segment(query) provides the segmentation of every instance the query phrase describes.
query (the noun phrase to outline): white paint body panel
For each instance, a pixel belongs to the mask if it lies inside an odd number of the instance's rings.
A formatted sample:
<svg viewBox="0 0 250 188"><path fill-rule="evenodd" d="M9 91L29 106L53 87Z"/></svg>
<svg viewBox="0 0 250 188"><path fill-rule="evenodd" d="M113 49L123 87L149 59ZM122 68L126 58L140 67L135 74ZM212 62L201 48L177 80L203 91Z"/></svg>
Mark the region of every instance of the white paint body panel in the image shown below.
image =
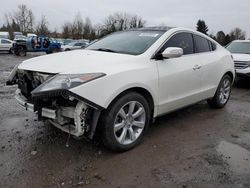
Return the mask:
<svg viewBox="0 0 250 188"><path fill-rule="evenodd" d="M11 48L13 43L14 42L8 39L0 39L0 51L9 51ZM8 43L4 43L1 41L8 41Z"/></svg>
<svg viewBox="0 0 250 188"><path fill-rule="evenodd" d="M152 96L154 103L154 117L196 102L212 97L215 93L217 87L223 75L229 71L234 75L234 64L231 58L231 54L214 41L217 45L216 51L190 55L183 55L182 57L162 60L156 60L152 59L153 55L166 40L176 32L189 32L201 35L207 39L212 40L206 36L191 30L180 28L176 28L168 31L161 36L145 53L136 56L88 50L79 50L42 56L25 61L17 67L20 69L50 73L70 74L89 73L101 72L107 75L100 78L71 89L72 92L105 108L122 92L133 87L140 87L146 89ZM197 65L201 65L200 69L196 70L192 68Z"/></svg>

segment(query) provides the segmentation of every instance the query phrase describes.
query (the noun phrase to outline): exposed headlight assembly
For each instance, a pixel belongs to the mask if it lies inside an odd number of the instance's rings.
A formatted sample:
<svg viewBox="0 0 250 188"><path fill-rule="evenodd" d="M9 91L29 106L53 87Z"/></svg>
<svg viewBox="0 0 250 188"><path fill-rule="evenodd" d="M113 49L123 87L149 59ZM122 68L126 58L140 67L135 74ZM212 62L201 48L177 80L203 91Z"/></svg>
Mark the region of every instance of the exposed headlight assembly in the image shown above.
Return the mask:
<svg viewBox="0 0 250 188"><path fill-rule="evenodd" d="M39 94L39 93L56 91L61 90L67 90L78 86L85 83L96 79L102 77L106 75L107 74L101 73L87 73L85 74L58 74L49 79L43 83L31 92L33 96L34 95Z"/></svg>

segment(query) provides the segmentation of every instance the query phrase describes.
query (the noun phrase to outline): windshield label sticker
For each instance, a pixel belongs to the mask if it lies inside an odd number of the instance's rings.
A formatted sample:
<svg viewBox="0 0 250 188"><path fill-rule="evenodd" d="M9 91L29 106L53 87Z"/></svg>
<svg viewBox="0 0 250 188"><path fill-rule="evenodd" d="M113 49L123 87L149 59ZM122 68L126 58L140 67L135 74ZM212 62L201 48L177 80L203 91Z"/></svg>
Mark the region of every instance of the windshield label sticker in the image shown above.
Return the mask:
<svg viewBox="0 0 250 188"><path fill-rule="evenodd" d="M160 34L152 33L142 33L138 36L143 37L156 37Z"/></svg>

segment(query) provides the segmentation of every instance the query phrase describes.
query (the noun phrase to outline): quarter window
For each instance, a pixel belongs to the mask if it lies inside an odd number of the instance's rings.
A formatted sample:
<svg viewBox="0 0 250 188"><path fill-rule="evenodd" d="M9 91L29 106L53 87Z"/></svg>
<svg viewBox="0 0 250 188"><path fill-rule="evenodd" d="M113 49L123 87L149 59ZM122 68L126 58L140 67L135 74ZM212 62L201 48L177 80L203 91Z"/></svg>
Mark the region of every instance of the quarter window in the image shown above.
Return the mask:
<svg viewBox="0 0 250 188"><path fill-rule="evenodd" d="M176 34L167 41L161 51L161 54L166 48L171 47L179 47L183 49L183 54L193 54L194 52L194 47L193 43L192 34L188 33L180 33Z"/></svg>
<svg viewBox="0 0 250 188"><path fill-rule="evenodd" d="M194 35L195 48L195 52L197 53L208 52L213 50L211 49L210 51L210 47L211 48L208 40L204 38L197 35Z"/></svg>

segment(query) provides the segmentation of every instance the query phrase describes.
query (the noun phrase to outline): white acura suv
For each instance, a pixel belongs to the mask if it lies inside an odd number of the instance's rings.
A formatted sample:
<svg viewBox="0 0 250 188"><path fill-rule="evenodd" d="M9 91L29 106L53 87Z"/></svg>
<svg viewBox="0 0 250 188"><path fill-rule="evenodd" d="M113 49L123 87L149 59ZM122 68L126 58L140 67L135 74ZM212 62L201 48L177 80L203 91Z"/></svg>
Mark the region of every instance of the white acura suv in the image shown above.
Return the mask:
<svg viewBox="0 0 250 188"><path fill-rule="evenodd" d="M235 64L236 75L239 77L246 78L250 78L250 40L235 40L227 46L227 50L228 50L232 53Z"/></svg>
<svg viewBox="0 0 250 188"><path fill-rule="evenodd" d="M234 63L230 53L209 37L198 32L182 28L143 28L114 33L96 42L85 49L42 56L27 60L15 67L9 78L8 84L19 84L15 97L20 105L27 110L37 113L39 120L45 120L62 130L77 137L85 136L90 138L94 136L96 129L101 131L104 144L112 150L123 151L130 149L140 143L151 120L157 117L203 100L207 100L209 105L216 108L224 107L230 96L231 86L235 76Z"/></svg>

